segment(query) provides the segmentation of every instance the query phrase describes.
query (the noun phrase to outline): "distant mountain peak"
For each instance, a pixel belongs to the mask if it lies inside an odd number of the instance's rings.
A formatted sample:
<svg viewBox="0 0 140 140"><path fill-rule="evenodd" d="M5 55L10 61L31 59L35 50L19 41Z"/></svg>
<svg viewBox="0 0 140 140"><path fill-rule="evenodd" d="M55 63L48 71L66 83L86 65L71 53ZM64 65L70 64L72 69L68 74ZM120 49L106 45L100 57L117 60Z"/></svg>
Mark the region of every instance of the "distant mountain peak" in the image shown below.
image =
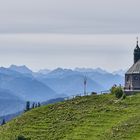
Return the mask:
<svg viewBox="0 0 140 140"><path fill-rule="evenodd" d="M8 68L11 70L13 70L23 74L31 74L32 72L27 66L23 65L19 66L15 65L12 65Z"/></svg>
<svg viewBox="0 0 140 140"><path fill-rule="evenodd" d="M48 69L42 69L38 71L38 73L43 74L47 74L52 71Z"/></svg>
<svg viewBox="0 0 140 140"><path fill-rule="evenodd" d="M52 77L57 78L55 77L60 78L61 78L67 75L67 76L73 74L74 72L74 71L70 69L57 68L53 70L54 71L49 72L47 76L50 78L54 78Z"/></svg>
<svg viewBox="0 0 140 140"><path fill-rule="evenodd" d="M11 69L3 67L0 67L0 73L8 75L13 75L13 74L17 76L18 75L20 75L20 73Z"/></svg>
<svg viewBox="0 0 140 140"><path fill-rule="evenodd" d="M82 72L96 72L104 74L109 72L107 72L107 71L102 69L98 67L99 68L92 69L94 68L75 68L75 71Z"/></svg>
<svg viewBox="0 0 140 140"><path fill-rule="evenodd" d="M18 66L13 64L8 68L20 68L29 69L24 65Z"/></svg>
<svg viewBox="0 0 140 140"><path fill-rule="evenodd" d="M121 69L116 71L115 71L112 73L116 75L117 74L123 76L124 76L127 70L125 69L126 70Z"/></svg>
<svg viewBox="0 0 140 140"><path fill-rule="evenodd" d="M52 71L59 72L66 72L73 71L71 69L61 68L59 67L55 69Z"/></svg>
<svg viewBox="0 0 140 140"><path fill-rule="evenodd" d="M52 74L61 74L74 72L70 69L65 69L61 68L57 68L55 69L49 73Z"/></svg>

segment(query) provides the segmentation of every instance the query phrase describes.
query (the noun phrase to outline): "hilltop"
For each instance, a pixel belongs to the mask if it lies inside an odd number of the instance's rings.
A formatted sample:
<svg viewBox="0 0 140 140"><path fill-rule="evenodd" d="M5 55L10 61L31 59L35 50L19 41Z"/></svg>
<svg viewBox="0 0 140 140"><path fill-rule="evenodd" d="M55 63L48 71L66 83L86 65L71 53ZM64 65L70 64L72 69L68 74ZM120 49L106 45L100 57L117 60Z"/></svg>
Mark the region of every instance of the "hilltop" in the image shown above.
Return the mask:
<svg viewBox="0 0 140 140"><path fill-rule="evenodd" d="M21 116L13 120L0 128L0 140L16 140L17 136L21 135L32 140L91 140L122 140L120 139L127 140L139 140L140 136L140 94L128 97L124 100L117 100L113 95L107 94L109 95L94 95L82 97L77 97L74 99L58 103L52 105L44 106L37 108L25 113Z"/></svg>

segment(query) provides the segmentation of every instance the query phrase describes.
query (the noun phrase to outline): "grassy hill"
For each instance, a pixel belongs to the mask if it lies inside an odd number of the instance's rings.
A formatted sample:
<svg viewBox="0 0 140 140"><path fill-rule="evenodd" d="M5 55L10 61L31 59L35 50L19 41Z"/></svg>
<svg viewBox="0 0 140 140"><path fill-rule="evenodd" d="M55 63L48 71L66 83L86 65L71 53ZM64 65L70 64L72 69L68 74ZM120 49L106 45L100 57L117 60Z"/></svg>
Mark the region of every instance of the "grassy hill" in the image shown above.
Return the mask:
<svg viewBox="0 0 140 140"><path fill-rule="evenodd" d="M0 127L0 140L16 140L17 136L21 135L32 140L140 140L140 94L128 97L124 100L116 100L113 95L104 95L94 96L94 95L82 97L78 97L72 100L67 101L47 106L43 106L39 108L35 109L23 114L21 117L19 117L3 126Z"/></svg>

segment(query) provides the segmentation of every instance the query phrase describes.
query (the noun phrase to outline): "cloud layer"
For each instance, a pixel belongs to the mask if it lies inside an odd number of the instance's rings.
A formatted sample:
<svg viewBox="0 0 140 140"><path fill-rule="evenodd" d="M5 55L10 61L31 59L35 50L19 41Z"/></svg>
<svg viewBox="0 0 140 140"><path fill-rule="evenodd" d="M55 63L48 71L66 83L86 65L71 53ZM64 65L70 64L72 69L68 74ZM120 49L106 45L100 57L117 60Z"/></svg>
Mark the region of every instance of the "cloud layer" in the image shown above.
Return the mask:
<svg viewBox="0 0 140 140"><path fill-rule="evenodd" d="M139 9L140 1L138 0L114 0L116 1L108 0L69 0L71 1L65 0L23 0L25 1L17 0L0 0L0 32L3 33L43 33L78 33L76 34L83 33L87 33L85 34L94 33L138 33L140 30L140 17L139 19L140 7Z"/></svg>

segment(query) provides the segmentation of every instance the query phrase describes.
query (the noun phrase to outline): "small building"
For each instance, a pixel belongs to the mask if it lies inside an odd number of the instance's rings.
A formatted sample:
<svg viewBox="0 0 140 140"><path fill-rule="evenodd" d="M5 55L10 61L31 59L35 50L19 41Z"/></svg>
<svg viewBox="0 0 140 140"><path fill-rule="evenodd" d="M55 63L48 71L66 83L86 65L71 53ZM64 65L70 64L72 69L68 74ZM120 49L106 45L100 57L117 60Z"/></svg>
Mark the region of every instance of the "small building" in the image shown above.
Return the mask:
<svg viewBox="0 0 140 140"><path fill-rule="evenodd" d="M134 50L134 63L130 69L126 72L125 77L125 86L124 90L125 88L125 93L129 93L127 94L131 93L129 94L136 92L140 92L140 49L138 41L138 38L137 41L136 48Z"/></svg>

